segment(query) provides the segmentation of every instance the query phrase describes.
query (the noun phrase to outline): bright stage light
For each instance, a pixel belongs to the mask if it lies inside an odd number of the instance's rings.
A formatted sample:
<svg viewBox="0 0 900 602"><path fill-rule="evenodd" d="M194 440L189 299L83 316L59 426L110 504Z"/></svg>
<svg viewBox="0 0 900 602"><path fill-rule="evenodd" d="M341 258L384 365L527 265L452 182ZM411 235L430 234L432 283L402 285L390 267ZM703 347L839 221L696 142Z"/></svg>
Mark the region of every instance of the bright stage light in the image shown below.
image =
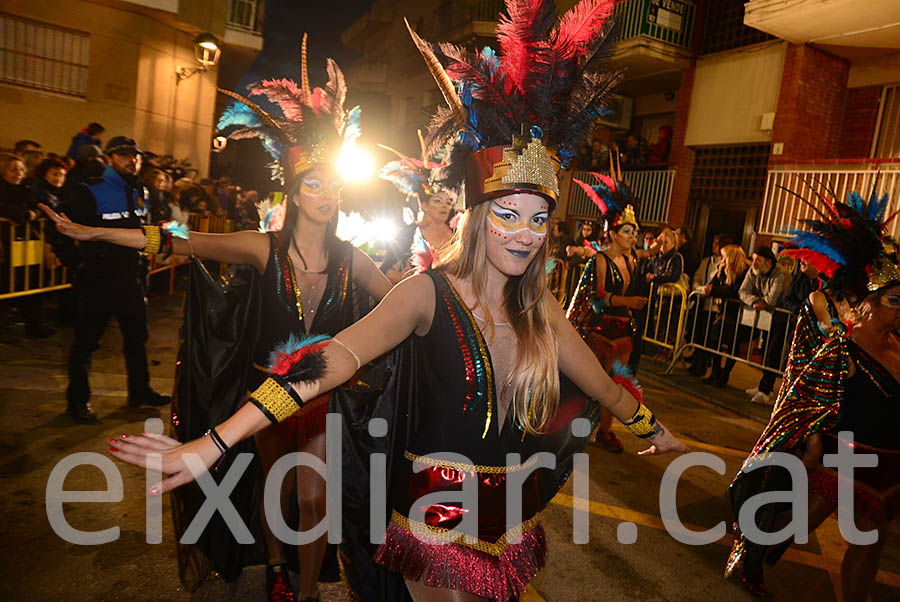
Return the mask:
<svg viewBox="0 0 900 602"><path fill-rule="evenodd" d="M339 160L339 169L344 180L348 182L361 182L372 178L375 171L375 163L373 157L367 152L359 148L353 148L344 150Z"/></svg>
<svg viewBox="0 0 900 602"><path fill-rule="evenodd" d="M372 222L372 227L374 235L374 238L380 242L392 242L396 236L397 232L397 226L395 222L387 218L380 218Z"/></svg>
<svg viewBox="0 0 900 602"><path fill-rule="evenodd" d="M360 247L373 241L384 242L392 242L397 234L397 226L391 219L381 218L371 221L367 221L357 212L345 213L340 211L336 234L339 239L349 241L353 246Z"/></svg>

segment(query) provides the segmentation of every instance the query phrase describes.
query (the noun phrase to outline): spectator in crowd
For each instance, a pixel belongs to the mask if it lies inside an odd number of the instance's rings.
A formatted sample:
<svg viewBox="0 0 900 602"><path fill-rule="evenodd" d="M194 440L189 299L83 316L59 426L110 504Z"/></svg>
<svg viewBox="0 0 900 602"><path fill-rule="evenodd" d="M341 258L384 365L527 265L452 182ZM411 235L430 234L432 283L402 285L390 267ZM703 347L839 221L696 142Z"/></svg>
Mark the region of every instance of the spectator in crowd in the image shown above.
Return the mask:
<svg viewBox="0 0 900 602"><path fill-rule="evenodd" d="M606 130L607 134L607 140L605 141L600 137L596 137L592 140L591 145L590 164L589 171L605 172L609 170L610 160L609 154L610 150L608 135L608 130Z"/></svg>
<svg viewBox="0 0 900 602"><path fill-rule="evenodd" d="M68 170L63 193L65 198L68 198L75 187L85 182L92 182L101 177L107 165L107 159L101 148L96 145L85 145L79 149L74 168Z"/></svg>
<svg viewBox="0 0 900 602"><path fill-rule="evenodd" d="M578 170L590 170L591 166L592 150L590 144L584 143L579 146L579 151L576 157L575 162Z"/></svg>
<svg viewBox="0 0 900 602"><path fill-rule="evenodd" d="M79 150L86 145L95 145L100 146L102 143L101 137L105 130L99 123L93 122L88 124L85 128L72 137L71 142L66 155L73 159L77 159Z"/></svg>
<svg viewBox="0 0 900 602"><path fill-rule="evenodd" d="M598 225L594 222L588 220L583 222L575 239L574 244L565 248L568 262L573 265L583 263L592 255L594 251L587 249L585 243L597 243L600 233Z"/></svg>
<svg viewBox="0 0 900 602"><path fill-rule="evenodd" d="M788 291L782 303L783 307L795 314L799 314L802 307L809 299L812 292L819 290L821 289L818 270L804 260L799 260L792 273L791 279Z"/></svg>
<svg viewBox="0 0 900 602"><path fill-rule="evenodd" d="M221 211L220 215L229 215L233 207L232 199L229 195L229 191L230 183L229 179L225 177L221 177L214 181L213 190L213 197L218 207Z"/></svg>
<svg viewBox="0 0 900 602"><path fill-rule="evenodd" d="M718 265L716 273L710 282L703 286L704 294L710 297L718 308L705 340L708 347L716 348L735 355L730 346L735 339L735 331L738 327L741 304L736 302L739 298L739 291L750 265L743 248L738 245L731 244L721 247L721 260ZM727 386L730 375L736 360L729 358L722 365L722 356L712 355L712 373L703 382L721 388Z"/></svg>
<svg viewBox="0 0 900 602"><path fill-rule="evenodd" d="M200 195L203 203L195 201L192 207L192 211L201 212L207 215L225 215L224 210L219 204L218 196L216 193L216 182L210 178L202 178L198 183Z"/></svg>
<svg viewBox="0 0 900 602"><path fill-rule="evenodd" d="M37 203L43 203L57 211L63 199L63 186L66 180L67 170L66 164L58 157L48 157L39 163L35 172L35 177L31 189L31 205L36 211Z"/></svg>
<svg viewBox="0 0 900 602"><path fill-rule="evenodd" d="M692 279L692 292L697 293L705 297L699 307L693 307L689 308L687 333L695 332L695 340L705 332L709 315L712 310L712 304L707 292L707 287L719 271L719 266L723 259L721 250L732 243L729 235L720 233L714 236L712 244L712 254L702 260ZM691 375L699 377L705 374L709 361L708 355L705 351L696 349L691 359L691 364L688 371Z"/></svg>
<svg viewBox="0 0 900 602"><path fill-rule="evenodd" d="M172 207L174 200L171 193L172 183L172 179L167 173L160 169L154 168L145 173L143 180L148 193L148 203L150 211L150 219L151 223L156 224L168 221L172 219Z"/></svg>
<svg viewBox="0 0 900 602"><path fill-rule="evenodd" d="M757 311L771 311L781 306L782 301L787 291L789 276L785 270L779 266L771 249L765 246L759 246L754 250L751 266L739 290L741 301L747 306ZM784 344L784 338L787 327L787 317L782 312L773 313L766 345L764 365L774 368L779 368ZM746 391L753 403L769 404L776 376L774 372L764 371L757 387Z"/></svg>
<svg viewBox="0 0 900 602"><path fill-rule="evenodd" d="M650 146L649 164L667 164L671 148L671 142L673 130L671 126L667 125L660 125L658 132L658 141Z"/></svg>
<svg viewBox="0 0 900 602"><path fill-rule="evenodd" d="M559 218L554 218L551 225L550 237L548 243L548 257L553 257L565 261L567 258L566 247L574 245L574 241L569 232L568 226L564 221Z"/></svg>
<svg viewBox="0 0 900 602"><path fill-rule="evenodd" d="M684 260L684 271L691 279L696 272L700 263L700 252L691 243L691 237L686 227L682 225L675 229L676 238L678 249Z"/></svg>
<svg viewBox="0 0 900 602"><path fill-rule="evenodd" d="M657 237L659 253L650 260L649 269L644 279L649 283L659 284L680 282L684 273L684 259L677 250L677 245L675 232L669 228L664 228Z"/></svg>
<svg viewBox="0 0 900 602"><path fill-rule="evenodd" d="M26 168L22 158L14 154L2 153L0 157L0 216L28 228L32 227L26 224L35 220L40 212L32 206L30 191L24 183ZM37 295L19 300L15 303L24 322L26 336L33 338L45 338L55 332L43 324L42 296ZM7 258L12 247L13 239L9 228L5 226L0 229L0 244L3 260ZM14 274L16 289L21 290L24 286L25 273L20 267ZM33 283L37 277L41 265L25 266ZM8 314L4 306L0 320L5 322ZM32 240L39 239L39 233L28 233ZM8 279L3 278L3 290L8 291L7 285ZM22 228L17 228L16 237L23 236ZM13 342L13 338L6 341Z"/></svg>
<svg viewBox="0 0 900 602"><path fill-rule="evenodd" d="M25 166L26 171L26 175L24 183L28 186L31 186L35 180L37 167L47 156L43 151L37 150L31 150L22 154L22 160Z"/></svg>
<svg viewBox="0 0 900 602"><path fill-rule="evenodd" d="M179 205L183 208L191 213L198 213L207 216L212 215L204 192L199 186L192 186L183 190L179 199Z"/></svg>
<svg viewBox="0 0 900 602"><path fill-rule="evenodd" d="M646 165L649 158L649 146L646 140L641 136L633 132L630 132L626 135L624 144L621 149L621 153L623 168L633 170L640 169Z"/></svg>
<svg viewBox="0 0 900 602"><path fill-rule="evenodd" d="M13 153L21 157L23 157L26 152L43 150L41 144L33 140L24 139L16 142L13 149Z"/></svg>
<svg viewBox="0 0 900 602"><path fill-rule="evenodd" d="M157 393L150 388L146 354L147 320L140 256L136 250L96 241L84 241L77 246L82 260L76 275L78 306L74 337L69 357L69 382L67 390L68 414L78 423L95 423L99 421L89 405L90 391L88 379L92 356L111 317L115 315L122 333L127 379L128 405L132 407L143 405L160 406L170 404L171 398ZM74 188L65 213L74 222L97 227L138 228L144 223L148 212L139 201L143 187L138 178L141 152L133 139L118 135L109 140L105 151L110 161L101 178L93 183L84 183Z"/></svg>

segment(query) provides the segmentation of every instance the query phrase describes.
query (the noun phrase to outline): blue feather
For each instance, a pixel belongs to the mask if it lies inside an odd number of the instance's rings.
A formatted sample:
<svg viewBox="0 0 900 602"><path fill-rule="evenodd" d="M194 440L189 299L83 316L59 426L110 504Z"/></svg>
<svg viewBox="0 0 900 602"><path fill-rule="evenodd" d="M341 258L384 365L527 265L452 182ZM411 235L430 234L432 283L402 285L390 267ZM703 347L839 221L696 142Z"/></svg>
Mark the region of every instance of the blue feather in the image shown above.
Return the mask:
<svg viewBox="0 0 900 602"><path fill-rule="evenodd" d="M172 220L163 225L162 228L166 233L179 238L187 240L190 238L189 228L186 224L182 224L174 220Z"/></svg>
<svg viewBox="0 0 900 602"><path fill-rule="evenodd" d="M360 124L361 112L360 106L357 105L350 109L347 113L346 123L343 137L343 141L345 144L355 142L361 134Z"/></svg>
<svg viewBox="0 0 900 602"><path fill-rule="evenodd" d="M305 347L332 339L329 335L320 335L300 337L291 332L287 340L277 345L270 354L269 363L270 366L275 363L278 354L283 354L290 355Z"/></svg>
<svg viewBox="0 0 900 602"><path fill-rule="evenodd" d="M795 247L808 249L826 256L842 266L848 265L849 261L847 255L831 241L815 233L790 228L785 231L794 236L787 242Z"/></svg>
<svg viewBox="0 0 900 602"><path fill-rule="evenodd" d="M255 112L247 106L239 102L235 102L228 106L220 117L216 127L220 131L232 126L259 127L264 126L263 122Z"/></svg>

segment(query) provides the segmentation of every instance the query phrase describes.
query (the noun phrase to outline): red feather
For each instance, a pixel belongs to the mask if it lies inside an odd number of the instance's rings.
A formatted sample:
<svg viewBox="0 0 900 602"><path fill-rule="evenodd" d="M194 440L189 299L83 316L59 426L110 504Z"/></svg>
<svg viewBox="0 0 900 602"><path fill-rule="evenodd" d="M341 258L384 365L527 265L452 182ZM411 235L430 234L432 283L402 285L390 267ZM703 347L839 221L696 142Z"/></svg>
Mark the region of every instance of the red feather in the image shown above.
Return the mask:
<svg viewBox="0 0 900 602"><path fill-rule="evenodd" d="M295 365L307 356L322 350L329 345L330 341L324 341L320 343L306 346L290 354L284 353L278 353L271 366L271 372L277 375L285 375Z"/></svg>
<svg viewBox="0 0 900 602"><path fill-rule="evenodd" d="M886 231L887 229L888 224L900 214L900 209L898 209L898 210L894 212L888 217L884 220L881 226L882 232Z"/></svg>
<svg viewBox="0 0 900 602"><path fill-rule="evenodd" d="M532 68L533 48L542 42L546 45L549 31L557 17L556 3L552 0L506 0L508 16L500 14L496 31L502 55L501 64L507 79L507 92L516 89L523 93L527 91L526 79Z"/></svg>
<svg viewBox="0 0 900 602"><path fill-rule="evenodd" d="M554 47L562 58L566 59L579 58L586 56L590 44L596 40L613 11L614 2L610 0L582 0L564 15L552 38Z"/></svg>
<svg viewBox="0 0 900 602"><path fill-rule="evenodd" d="M572 180L580 186L603 214L608 213L608 208L604 201L600 198L590 185L578 179L574 178Z"/></svg>
<svg viewBox="0 0 900 602"><path fill-rule="evenodd" d="M782 251L783 254L798 260L803 260L813 266L821 273L829 277L833 276L836 271L841 267L837 262L823 254L809 249L787 248Z"/></svg>

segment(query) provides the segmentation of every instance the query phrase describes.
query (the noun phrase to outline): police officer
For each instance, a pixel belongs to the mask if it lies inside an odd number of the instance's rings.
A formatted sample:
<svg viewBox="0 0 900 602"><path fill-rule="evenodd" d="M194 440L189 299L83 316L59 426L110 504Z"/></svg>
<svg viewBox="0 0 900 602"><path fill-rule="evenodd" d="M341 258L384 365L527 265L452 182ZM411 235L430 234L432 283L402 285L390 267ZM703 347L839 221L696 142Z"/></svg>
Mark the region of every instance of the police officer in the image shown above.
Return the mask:
<svg viewBox="0 0 900 602"><path fill-rule="evenodd" d="M99 342L111 315L117 319L122 335L127 375L128 405L132 407L141 405L160 406L170 403L171 399L150 389L145 345L148 337L144 282L143 259L139 251L98 241L86 241L78 244L79 264L74 278L78 293L78 306L73 341L69 358L69 384L67 390L68 414L78 423L97 423L98 419L91 409L89 402L91 392L88 381L92 353L99 348ZM118 135L109 141L105 151L109 161L101 176L81 183L73 189L65 211L71 221L97 227L138 228L146 222L148 209L144 201L146 196L138 178L142 153L133 139Z"/></svg>

